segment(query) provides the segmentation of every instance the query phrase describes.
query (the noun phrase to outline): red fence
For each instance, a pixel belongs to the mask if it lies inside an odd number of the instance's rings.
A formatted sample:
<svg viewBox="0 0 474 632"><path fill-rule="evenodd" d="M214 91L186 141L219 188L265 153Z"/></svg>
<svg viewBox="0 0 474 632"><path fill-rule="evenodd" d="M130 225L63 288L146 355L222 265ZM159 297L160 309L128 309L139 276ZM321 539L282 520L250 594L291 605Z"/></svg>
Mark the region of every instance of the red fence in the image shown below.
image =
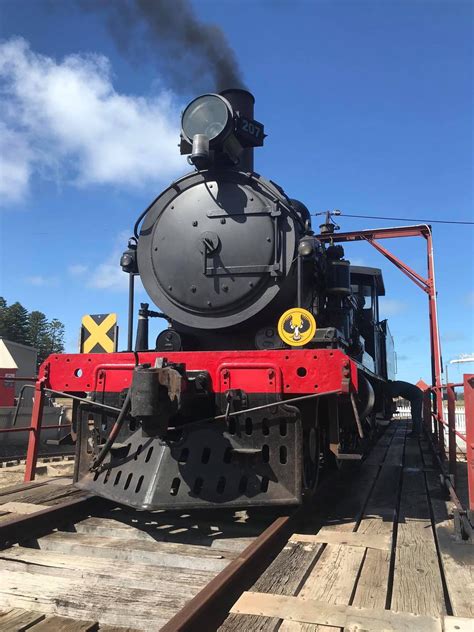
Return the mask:
<svg viewBox="0 0 474 632"><path fill-rule="evenodd" d="M424 411L424 421L426 430L432 439L443 470L445 474L445 483L456 506L467 518L472 531L474 527L474 374L465 374L463 383L449 383L439 389L433 387L425 392ZM458 454L457 447L458 438L466 444L466 455L468 506L467 511L462 507L457 495ZM456 418L455 405L457 388L463 388L465 408L466 429L465 434L456 429ZM443 410L437 407L445 391L447 403L447 422L444 418ZM445 429L447 427L448 445L445 440L446 436Z"/></svg>
<svg viewBox="0 0 474 632"><path fill-rule="evenodd" d="M34 397L31 424L28 426L5 428L0 428L0 434L6 433L25 432L29 432L29 439L26 460L25 475L24 480L27 482L34 480L36 465L40 442L40 438L41 430L60 429L66 428L72 425L67 423L63 424L41 425L44 405L44 380L39 379L32 377L14 377L9 380L22 382L31 381L35 382L35 385L24 385L20 393L15 416L13 424L16 422L17 414L20 409L23 393L26 388L34 388Z"/></svg>

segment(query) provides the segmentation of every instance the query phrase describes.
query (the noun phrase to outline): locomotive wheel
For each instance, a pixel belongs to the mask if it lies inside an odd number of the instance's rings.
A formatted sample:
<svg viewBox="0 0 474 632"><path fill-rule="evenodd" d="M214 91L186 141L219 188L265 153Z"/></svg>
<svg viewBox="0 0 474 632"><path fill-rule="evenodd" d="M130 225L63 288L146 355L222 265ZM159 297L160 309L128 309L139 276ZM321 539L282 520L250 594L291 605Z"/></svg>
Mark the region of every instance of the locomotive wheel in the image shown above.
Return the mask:
<svg viewBox="0 0 474 632"><path fill-rule="evenodd" d="M319 427L315 424L303 431L303 494L305 501L310 500L313 496L317 487L319 479L321 448L320 431Z"/></svg>

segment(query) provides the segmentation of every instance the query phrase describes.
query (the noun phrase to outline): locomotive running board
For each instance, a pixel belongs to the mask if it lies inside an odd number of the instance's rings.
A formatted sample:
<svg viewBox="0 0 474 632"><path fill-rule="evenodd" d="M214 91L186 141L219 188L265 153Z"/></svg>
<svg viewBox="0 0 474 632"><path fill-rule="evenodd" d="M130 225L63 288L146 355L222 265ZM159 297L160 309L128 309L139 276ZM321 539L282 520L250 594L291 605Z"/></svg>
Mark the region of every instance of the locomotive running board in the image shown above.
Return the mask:
<svg viewBox="0 0 474 632"><path fill-rule="evenodd" d="M301 441L301 424L298 408L280 404L272 413L243 415L225 422L203 423L183 431L182 437L176 441L167 441L154 437L144 436L140 428L123 441L124 445L118 453L121 458L111 455L98 473L89 472L76 483L77 487L121 504L144 510L201 508L210 506L239 507L278 505L293 505L301 503Z"/></svg>

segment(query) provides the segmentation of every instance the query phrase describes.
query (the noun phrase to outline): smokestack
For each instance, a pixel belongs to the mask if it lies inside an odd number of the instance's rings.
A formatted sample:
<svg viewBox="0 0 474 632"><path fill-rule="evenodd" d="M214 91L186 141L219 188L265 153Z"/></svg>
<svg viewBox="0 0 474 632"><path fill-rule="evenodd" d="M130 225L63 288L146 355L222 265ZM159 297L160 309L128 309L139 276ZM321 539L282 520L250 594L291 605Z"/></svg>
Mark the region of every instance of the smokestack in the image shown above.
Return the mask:
<svg viewBox="0 0 474 632"><path fill-rule="evenodd" d="M254 108L255 98L250 92L244 89L236 88L223 90L220 94L229 101L234 111L238 111L240 115L250 120L254 120ZM249 147L244 149L240 157L240 162L237 168L241 171L252 172L254 169L254 147Z"/></svg>

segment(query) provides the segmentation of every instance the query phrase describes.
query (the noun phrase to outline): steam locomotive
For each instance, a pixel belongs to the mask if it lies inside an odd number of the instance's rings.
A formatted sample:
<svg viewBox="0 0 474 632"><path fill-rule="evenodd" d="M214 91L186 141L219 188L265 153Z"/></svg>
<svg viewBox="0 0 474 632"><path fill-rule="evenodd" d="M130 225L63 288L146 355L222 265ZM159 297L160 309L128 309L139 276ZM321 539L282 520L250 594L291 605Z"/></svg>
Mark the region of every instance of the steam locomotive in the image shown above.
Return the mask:
<svg viewBox="0 0 474 632"><path fill-rule="evenodd" d="M310 212L302 202L288 197L280 186L254 172L253 150L265 143L264 126L254 119L254 98L248 91L235 89L194 98L182 114L180 151L195 169L165 189L139 218L120 264L131 280L138 275L159 312L150 310L148 303L140 306L135 349L106 355L91 354L83 359L79 385L91 401L110 407L99 409L76 402L77 433L76 485L99 495L138 509L191 508L210 506L296 505L313 496L322 466L363 459L379 422L391 418L391 401L386 382L394 377L394 345L386 321L379 318L378 300L385 292L381 270L350 265L341 246L330 243L334 227L328 217L317 236L312 229ZM166 326L152 345L148 339L148 320L153 317L164 319Z"/></svg>

